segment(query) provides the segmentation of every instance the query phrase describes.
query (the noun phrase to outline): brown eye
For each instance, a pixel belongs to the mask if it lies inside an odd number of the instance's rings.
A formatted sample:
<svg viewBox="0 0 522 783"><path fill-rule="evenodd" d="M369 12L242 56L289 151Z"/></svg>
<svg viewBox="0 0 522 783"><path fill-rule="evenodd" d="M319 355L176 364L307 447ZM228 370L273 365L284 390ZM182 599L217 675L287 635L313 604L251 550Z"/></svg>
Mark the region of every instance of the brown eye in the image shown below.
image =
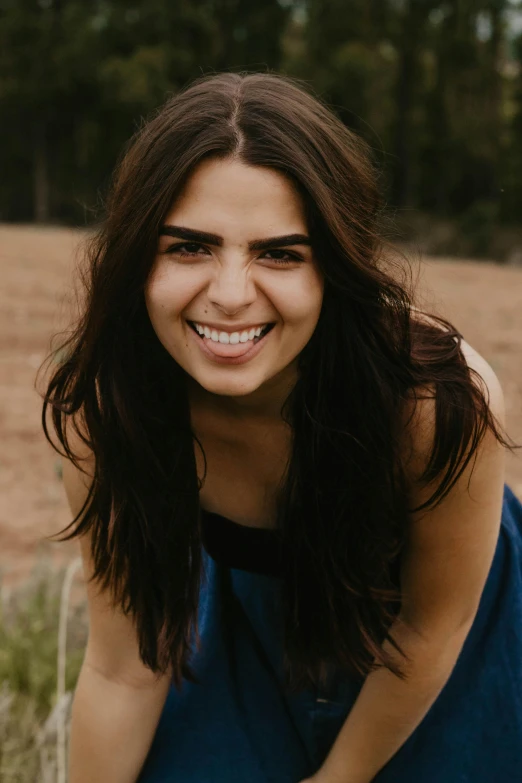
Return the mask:
<svg viewBox="0 0 522 783"><path fill-rule="evenodd" d="M265 258L278 264L288 264L294 262L302 262L304 259L296 254L290 252L283 249L276 249L270 250L265 252L264 258Z"/></svg>
<svg viewBox="0 0 522 783"><path fill-rule="evenodd" d="M165 252L168 254L176 254L185 257L194 257L203 254L208 255L208 251L200 244L193 242L186 242L184 243L180 243L170 246Z"/></svg>

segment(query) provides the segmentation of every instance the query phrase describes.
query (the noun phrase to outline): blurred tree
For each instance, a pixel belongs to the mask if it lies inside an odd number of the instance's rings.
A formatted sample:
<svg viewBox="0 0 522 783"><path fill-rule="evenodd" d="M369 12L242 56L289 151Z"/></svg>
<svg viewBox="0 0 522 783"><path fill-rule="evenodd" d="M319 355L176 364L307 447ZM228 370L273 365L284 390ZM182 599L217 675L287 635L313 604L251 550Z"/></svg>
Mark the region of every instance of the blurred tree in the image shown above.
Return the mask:
<svg viewBox="0 0 522 783"><path fill-rule="evenodd" d="M392 203L462 218L464 226L518 217L522 163L522 90L512 54L507 48L506 12L522 5L521 0L187 0L183 0L16 0L0 0L0 163L5 174L0 184L0 218L87 222L121 148L141 119L168 96L202 73L231 69L276 69L304 78L335 108L342 120L370 142L385 174L384 186ZM506 190L501 210L500 189ZM520 47L513 50L520 61Z"/></svg>
<svg viewBox="0 0 522 783"><path fill-rule="evenodd" d="M344 122L367 140L380 157L391 149L390 116L393 110L393 88L397 64L397 53L390 40L390 17L392 10L389 3L378 0L354 0L348 4L342 0L308 0L305 6L307 24L303 28L303 44L300 48L293 39L294 52L300 52L291 62L293 70L299 76L312 82L313 86L333 107Z"/></svg>
<svg viewBox="0 0 522 783"><path fill-rule="evenodd" d="M514 64L513 92L510 96L507 134L507 142L504 147L501 171L502 171L502 216L508 221L520 223L522 214L522 33L515 40L513 48L515 57Z"/></svg>
<svg viewBox="0 0 522 783"><path fill-rule="evenodd" d="M281 54L281 40L289 11L274 0L178 0L174 3L158 0L128 2L117 0L0 0L0 108L4 121L0 134L0 161L7 176L0 186L0 216L6 219L31 218L41 222L54 218L78 220L95 200L97 191L106 182L120 149L141 118L187 82L206 71L236 67L252 69L278 68Z"/></svg>
<svg viewBox="0 0 522 783"><path fill-rule="evenodd" d="M425 50L429 26L429 15L441 4L436 0L397 0L389 4L395 12L390 19L390 37L397 53L398 60L395 87L395 109L393 121L393 149L395 156L393 171L393 186L392 195L394 203L398 206L404 206L412 204L414 200L414 170L418 148L414 114L419 102L423 78L422 55Z"/></svg>
<svg viewBox="0 0 522 783"><path fill-rule="evenodd" d="M497 181L500 147L504 122L500 71L503 37L503 15L506 5L505 0L452 0L442 5L432 31L432 47L434 55L434 72L432 86L427 95L427 127L421 162L422 181L421 206L451 215L465 211L474 200L489 200L497 198L499 190Z"/></svg>
<svg viewBox="0 0 522 783"><path fill-rule="evenodd" d="M66 162L65 147L72 148L76 142L73 118L88 115L96 99L93 69L99 55L99 34L93 22L97 3L93 1L92 10L79 0L20 0L9 2L3 1L0 7L0 107L3 119L0 150L3 168L7 175L2 186L2 213L7 217L27 214L32 192L33 216L38 221L48 220L51 214L52 189L50 173L61 169Z"/></svg>

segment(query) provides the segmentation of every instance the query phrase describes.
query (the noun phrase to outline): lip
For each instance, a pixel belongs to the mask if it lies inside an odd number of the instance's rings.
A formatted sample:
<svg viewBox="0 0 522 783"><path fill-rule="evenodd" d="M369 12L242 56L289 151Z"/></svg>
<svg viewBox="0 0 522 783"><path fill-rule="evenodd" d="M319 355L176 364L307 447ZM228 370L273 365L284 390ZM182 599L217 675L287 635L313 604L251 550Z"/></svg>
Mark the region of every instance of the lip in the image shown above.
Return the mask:
<svg viewBox="0 0 522 783"><path fill-rule="evenodd" d="M195 324L215 330L219 332L222 331L231 334L235 332L249 331L252 329L262 328L274 321L268 321L246 324L247 323L233 324L219 324L215 322L210 322L200 321L193 319L186 319L189 324Z"/></svg>
<svg viewBox="0 0 522 783"><path fill-rule="evenodd" d="M216 364L231 365L238 365L245 364L256 356L263 348L267 339L276 327L274 327L248 350L246 353L236 357L224 357L218 356L209 350L204 341L189 325L188 330L193 340L197 342L199 348L207 359Z"/></svg>

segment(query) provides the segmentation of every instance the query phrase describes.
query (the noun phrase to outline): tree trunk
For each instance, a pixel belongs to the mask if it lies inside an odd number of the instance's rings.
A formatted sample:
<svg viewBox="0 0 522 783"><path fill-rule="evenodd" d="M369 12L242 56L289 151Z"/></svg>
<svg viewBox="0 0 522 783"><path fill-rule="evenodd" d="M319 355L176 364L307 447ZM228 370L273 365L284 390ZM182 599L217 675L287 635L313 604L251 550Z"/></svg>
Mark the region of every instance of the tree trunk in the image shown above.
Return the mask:
<svg viewBox="0 0 522 783"><path fill-rule="evenodd" d="M47 147L46 128L45 123L41 123L36 126L34 138L33 181L33 192L34 218L37 223L45 223L49 221L50 214L49 191L48 160Z"/></svg>
<svg viewBox="0 0 522 783"><path fill-rule="evenodd" d="M498 178L499 172L503 121L502 112L502 77L500 71L503 53L502 13L504 9L504 2L500 0L495 0L490 9L491 35L489 46L490 95L489 96L492 125L492 137L490 141L492 150L492 164L489 181L489 198L498 198Z"/></svg>
<svg viewBox="0 0 522 783"><path fill-rule="evenodd" d="M397 206L405 206L409 202L411 194L411 114L413 73L415 66L415 55L411 49L406 49L401 52L396 98L397 116L395 131L395 147L396 165L393 189L394 193L394 201Z"/></svg>
<svg viewBox="0 0 522 783"><path fill-rule="evenodd" d="M429 0L408 0L401 15L400 24L400 31L397 43L397 48L400 54L396 88L395 150L396 162L393 187L395 205L404 206L409 204L413 197L413 183L414 135L412 131L412 111L415 99L414 91L419 75L419 55L428 15L431 5Z"/></svg>

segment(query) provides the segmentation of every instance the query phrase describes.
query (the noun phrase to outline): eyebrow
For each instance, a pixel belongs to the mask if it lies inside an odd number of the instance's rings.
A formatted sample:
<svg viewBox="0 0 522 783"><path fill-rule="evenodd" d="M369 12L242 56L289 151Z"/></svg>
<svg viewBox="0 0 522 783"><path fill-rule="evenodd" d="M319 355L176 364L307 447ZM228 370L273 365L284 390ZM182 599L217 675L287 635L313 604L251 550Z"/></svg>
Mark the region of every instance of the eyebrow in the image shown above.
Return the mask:
<svg viewBox="0 0 522 783"><path fill-rule="evenodd" d="M164 235L186 240L192 242L203 243L219 247L223 246L223 238L218 235L188 228L169 225L164 225L160 228L159 235ZM311 241L309 236L297 233L252 241L248 245L249 250L253 251L266 250L296 245L302 245L311 246Z"/></svg>

